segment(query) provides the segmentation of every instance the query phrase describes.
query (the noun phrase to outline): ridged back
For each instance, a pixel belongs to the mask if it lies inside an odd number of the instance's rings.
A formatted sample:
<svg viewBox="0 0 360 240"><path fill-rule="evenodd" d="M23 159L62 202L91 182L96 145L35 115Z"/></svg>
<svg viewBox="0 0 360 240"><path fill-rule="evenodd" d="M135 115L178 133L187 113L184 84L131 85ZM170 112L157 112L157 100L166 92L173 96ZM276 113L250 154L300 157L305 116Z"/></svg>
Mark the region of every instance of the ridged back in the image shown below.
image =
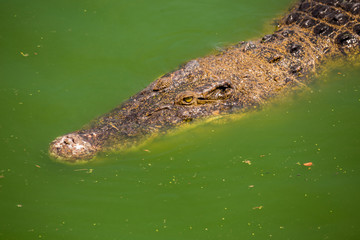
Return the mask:
<svg viewBox="0 0 360 240"><path fill-rule="evenodd" d="M311 34L315 36L328 39L336 44L343 53L350 50L358 50L360 39L360 0L303 0L295 6L287 17L286 16L282 23L285 26L297 25L299 26Z"/></svg>

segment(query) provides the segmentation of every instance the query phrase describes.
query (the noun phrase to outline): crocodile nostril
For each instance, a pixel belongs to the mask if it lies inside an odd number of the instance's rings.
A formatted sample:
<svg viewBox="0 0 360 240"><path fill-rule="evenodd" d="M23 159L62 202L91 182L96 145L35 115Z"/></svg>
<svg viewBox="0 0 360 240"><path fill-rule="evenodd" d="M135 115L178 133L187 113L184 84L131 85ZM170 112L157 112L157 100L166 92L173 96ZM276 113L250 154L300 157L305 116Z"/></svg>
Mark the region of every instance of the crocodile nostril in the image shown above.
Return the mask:
<svg viewBox="0 0 360 240"><path fill-rule="evenodd" d="M62 141L67 145L69 145L75 143L74 139L72 138L66 138Z"/></svg>

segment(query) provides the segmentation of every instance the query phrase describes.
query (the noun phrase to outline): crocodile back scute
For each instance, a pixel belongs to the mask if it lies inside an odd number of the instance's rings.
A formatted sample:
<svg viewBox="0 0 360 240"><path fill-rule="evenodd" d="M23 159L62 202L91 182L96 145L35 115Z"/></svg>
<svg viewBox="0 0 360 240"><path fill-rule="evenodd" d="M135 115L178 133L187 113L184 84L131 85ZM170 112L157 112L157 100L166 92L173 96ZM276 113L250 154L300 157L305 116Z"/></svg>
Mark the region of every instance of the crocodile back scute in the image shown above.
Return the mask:
<svg viewBox="0 0 360 240"><path fill-rule="evenodd" d="M303 0L295 6L285 18L281 21L282 26L291 26L296 25L301 27L305 31L314 36L327 39L334 42L338 47L339 51L345 54L354 51L358 51L360 42L360 0Z"/></svg>

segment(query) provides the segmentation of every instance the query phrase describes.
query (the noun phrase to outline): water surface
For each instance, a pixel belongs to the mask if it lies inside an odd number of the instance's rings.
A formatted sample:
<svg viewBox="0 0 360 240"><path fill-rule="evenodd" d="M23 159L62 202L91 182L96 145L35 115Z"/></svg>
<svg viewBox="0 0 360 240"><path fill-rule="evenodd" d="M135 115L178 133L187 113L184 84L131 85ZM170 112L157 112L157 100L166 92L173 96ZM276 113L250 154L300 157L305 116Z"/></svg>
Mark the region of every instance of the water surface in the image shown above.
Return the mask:
<svg viewBox="0 0 360 240"><path fill-rule="evenodd" d="M146 1L107 0L103 1L2 1L0 11L0 44L2 52L0 59L0 144L0 239L282 239L359 239L359 195L360 130L358 125L360 118L360 69L340 67L319 78L306 90L275 102L261 111L250 113L237 120L208 123L187 131L160 137L133 152L100 155L97 162L79 166L70 166L52 161L47 154L48 143L55 137L77 129L95 117L105 113L127 98L145 87L154 79L190 59L204 55L229 44L258 37L272 31L272 19L286 10L292 1L197 0L169 1L160 0ZM301 165L308 162L314 163L311 168Z"/></svg>

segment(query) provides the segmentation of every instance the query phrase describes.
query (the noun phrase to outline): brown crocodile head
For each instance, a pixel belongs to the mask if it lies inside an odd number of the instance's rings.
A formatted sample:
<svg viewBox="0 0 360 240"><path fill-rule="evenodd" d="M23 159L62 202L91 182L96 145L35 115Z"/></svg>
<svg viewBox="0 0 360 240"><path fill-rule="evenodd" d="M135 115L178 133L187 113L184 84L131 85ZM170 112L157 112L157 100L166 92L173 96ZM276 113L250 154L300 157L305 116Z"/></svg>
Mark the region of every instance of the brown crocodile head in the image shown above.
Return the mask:
<svg viewBox="0 0 360 240"><path fill-rule="evenodd" d="M238 94L231 78L221 78L208 72L201 65L197 60L193 60L178 70L165 75L112 111L96 120L88 126L81 130L57 138L50 144L50 155L61 160L73 162L80 160L92 158L98 151L111 148L115 146L118 149L123 149L140 142L145 137L158 132L164 132L168 129L179 125L183 123L188 123L196 119L226 113L230 111L240 103L236 100Z"/></svg>

